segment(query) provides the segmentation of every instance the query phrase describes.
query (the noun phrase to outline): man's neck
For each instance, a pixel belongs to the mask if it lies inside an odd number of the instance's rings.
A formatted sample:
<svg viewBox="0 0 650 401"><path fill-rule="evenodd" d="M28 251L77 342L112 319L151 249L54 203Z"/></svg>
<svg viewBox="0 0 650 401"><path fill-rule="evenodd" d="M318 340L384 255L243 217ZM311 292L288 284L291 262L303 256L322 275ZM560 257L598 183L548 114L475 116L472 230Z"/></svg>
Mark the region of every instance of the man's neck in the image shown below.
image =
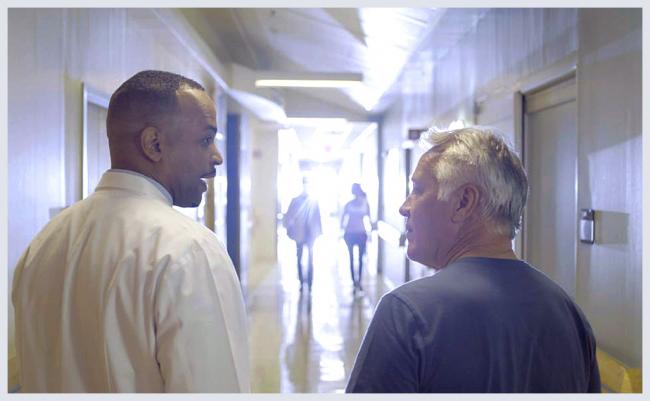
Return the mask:
<svg viewBox="0 0 650 401"><path fill-rule="evenodd" d="M124 168L120 168L112 167L109 171L121 172L135 175L140 176L150 182L160 191L170 204L173 204L173 199L169 191L165 186L160 183L157 179L151 176L140 171L134 169Z"/></svg>
<svg viewBox="0 0 650 401"><path fill-rule="evenodd" d="M517 260L519 259L512 249L511 244L506 247L476 247L465 252L456 257L456 260L465 257L483 257L487 258L508 259L512 259Z"/></svg>
<svg viewBox="0 0 650 401"><path fill-rule="evenodd" d="M497 234L483 227L475 230L471 230L460 236L456 244L449 252L448 264L465 257L478 257L519 260L512 248L512 241L508 236Z"/></svg>

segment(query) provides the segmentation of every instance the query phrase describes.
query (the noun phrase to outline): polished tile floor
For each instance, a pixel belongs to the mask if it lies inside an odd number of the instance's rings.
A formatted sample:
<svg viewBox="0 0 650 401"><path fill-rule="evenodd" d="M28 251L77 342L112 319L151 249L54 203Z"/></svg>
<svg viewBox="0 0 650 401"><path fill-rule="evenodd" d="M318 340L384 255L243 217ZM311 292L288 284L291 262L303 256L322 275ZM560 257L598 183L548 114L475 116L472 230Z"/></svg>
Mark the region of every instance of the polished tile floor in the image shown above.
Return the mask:
<svg viewBox="0 0 650 401"><path fill-rule="evenodd" d="M252 391L268 393L343 393L362 338L379 298L388 290L381 277L376 275L376 237L369 243L362 281L364 292L354 294L348 263L347 249L339 233L333 230L325 233L316 242L314 253L314 279L311 293L305 288L301 292L297 278L295 244L280 232L278 240L278 264L252 265L249 271L246 295L250 331Z"/></svg>

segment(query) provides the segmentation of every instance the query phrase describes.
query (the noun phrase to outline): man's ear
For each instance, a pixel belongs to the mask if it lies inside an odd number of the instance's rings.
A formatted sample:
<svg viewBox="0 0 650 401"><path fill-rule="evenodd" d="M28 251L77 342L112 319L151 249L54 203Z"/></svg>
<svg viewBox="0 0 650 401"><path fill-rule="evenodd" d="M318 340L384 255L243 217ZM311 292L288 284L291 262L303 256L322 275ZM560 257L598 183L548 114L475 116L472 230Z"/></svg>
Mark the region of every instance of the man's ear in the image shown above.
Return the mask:
<svg viewBox="0 0 650 401"><path fill-rule="evenodd" d="M481 194L480 190L475 184L464 184L455 191L453 199L454 199L452 218L452 222L460 222L464 221L472 215L477 210Z"/></svg>
<svg viewBox="0 0 650 401"><path fill-rule="evenodd" d="M156 127L148 126L143 130L141 131L140 140L141 148L147 158L154 162L158 162L162 159L161 140L161 134Z"/></svg>

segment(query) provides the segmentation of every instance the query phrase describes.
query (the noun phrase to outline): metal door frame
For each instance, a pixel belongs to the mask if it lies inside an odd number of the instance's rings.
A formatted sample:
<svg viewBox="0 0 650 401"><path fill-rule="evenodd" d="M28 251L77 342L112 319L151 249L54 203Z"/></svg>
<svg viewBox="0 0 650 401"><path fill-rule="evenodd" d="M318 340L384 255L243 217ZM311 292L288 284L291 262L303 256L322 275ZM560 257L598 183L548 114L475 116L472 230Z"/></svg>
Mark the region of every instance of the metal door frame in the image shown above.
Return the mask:
<svg viewBox="0 0 650 401"><path fill-rule="evenodd" d="M81 198L84 198L89 195L94 188L88 188L88 140L89 136L88 127L88 121L89 105L92 104L98 107L108 110L110 96L92 87L85 83L83 83L83 97L82 122L83 126L82 133L82 191Z"/></svg>

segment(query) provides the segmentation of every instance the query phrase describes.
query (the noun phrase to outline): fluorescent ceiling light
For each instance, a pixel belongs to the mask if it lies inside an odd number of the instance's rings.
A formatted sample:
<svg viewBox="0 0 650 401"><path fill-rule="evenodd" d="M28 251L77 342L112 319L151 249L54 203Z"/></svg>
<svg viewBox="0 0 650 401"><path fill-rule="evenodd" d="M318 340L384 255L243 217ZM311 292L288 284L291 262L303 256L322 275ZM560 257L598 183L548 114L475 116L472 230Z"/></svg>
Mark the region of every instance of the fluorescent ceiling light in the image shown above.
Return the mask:
<svg viewBox="0 0 650 401"><path fill-rule="evenodd" d="M314 88L341 88L350 87L361 84L363 79L362 74L334 73L296 73L274 72L259 73L255 83L256 87L291 87Z"/></svg>
<svg viewBox="0 0 650 401"><path fill-rule="evenodd" d="M255 81L256 87L289 87L312 88L342 88L351 87L360 84L360 81L332 80L293 80L285 79L281 80L279 79L261 79Z"/></svg>
<svg viewBox="0 0 650 401"><path fill-rule="evenodd" d="M285 120L287 125L294 126L318 126L325 125L329 126L334 125L345 125L348 121L344 118L323 118L315 117L317 118L305 117L289 117Z"/></svg>

